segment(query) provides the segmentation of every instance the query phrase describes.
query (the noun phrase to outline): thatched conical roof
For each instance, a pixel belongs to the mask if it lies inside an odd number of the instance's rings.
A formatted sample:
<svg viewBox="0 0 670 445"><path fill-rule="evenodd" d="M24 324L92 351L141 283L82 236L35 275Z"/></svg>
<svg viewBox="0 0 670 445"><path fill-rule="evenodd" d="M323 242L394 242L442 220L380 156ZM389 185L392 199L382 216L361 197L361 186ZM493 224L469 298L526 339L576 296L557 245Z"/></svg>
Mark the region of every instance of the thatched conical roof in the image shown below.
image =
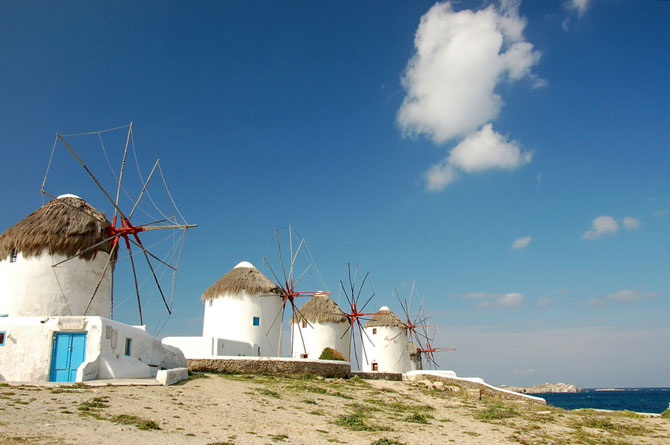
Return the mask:
<svg viewBox="0 0 670 445"><path fill-rule="evenodd" d="M9 257L12 252L21 253L25 258L39 255L43 250L48 249L50 254L57 254L69 257L104 240L107 236L106 229L111 225L103 213L97 210L88 204L82 199L73 195L64 195L47 203L7 230L0 235L0 261ZM111 252L111 241L102 244L78 257L89 261L95 257L98 251Z"/></svg>
<svg viewBox="0 0 670 445"><path fill-rule="evenodd" d="M325 293L319 292L310 298L300 309L300 313L296 312L291 319L292 324L303 320L304 319L311 323L326 323L324 322L339 323L346 322L347 318L345 314L333 300Z"/></svg>
<svg viewBox="0 0 670 445"><path fill-rule="evenodd" d="M372 327L397 327L404 328L405 326L399 317L395 314L386 306L382 306L379 310L364 326L365 328Z"/></svg>
<svg viewBox="0 0 670 445"><path fill-rule="evenodd" d="M260 294L281 294L281 290L278 286L262 273L255 268L251 263L244 261L236 266L217 281L208 289L202 294L202 301L213 300L225 294L232 295L238 295L244 291L247 295Z"/></svg>

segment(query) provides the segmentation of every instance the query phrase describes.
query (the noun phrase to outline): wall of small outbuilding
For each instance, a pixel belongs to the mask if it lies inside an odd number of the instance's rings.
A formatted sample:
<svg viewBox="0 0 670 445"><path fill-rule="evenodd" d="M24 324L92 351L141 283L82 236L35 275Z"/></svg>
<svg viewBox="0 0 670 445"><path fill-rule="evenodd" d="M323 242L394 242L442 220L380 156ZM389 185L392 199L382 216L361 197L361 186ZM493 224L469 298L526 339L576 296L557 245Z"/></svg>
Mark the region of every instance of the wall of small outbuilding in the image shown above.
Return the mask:
<svg viewBox="0 0 670 445"><path fill-rule="evenodd" d="M77 381L117 378L143 378L154 377L158 369L168 369L186 366L186 361L182 353L178 349L162 345L160 341L147 333L142 329L99 317L0 317L0 331L5 332L5 342L0 348L0 381L31 382L49 382L51 365L54 333L61 332L86 332L86 349L84 361L77 371ZM130 356L124 356L125 338L132 338ZM71 329L63 329L64 325Z"/></svg>

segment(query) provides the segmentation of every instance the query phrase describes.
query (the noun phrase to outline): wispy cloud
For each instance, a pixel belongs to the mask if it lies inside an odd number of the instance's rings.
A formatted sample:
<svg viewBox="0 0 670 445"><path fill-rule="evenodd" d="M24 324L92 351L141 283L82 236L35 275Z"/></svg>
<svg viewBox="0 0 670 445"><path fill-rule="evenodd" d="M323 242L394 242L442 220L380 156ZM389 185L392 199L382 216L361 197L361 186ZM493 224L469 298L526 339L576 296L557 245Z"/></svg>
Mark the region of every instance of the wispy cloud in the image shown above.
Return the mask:
<svg viewBox="0 0 670 445"><path fill-rule="evenodd" d="M639 290L629 289L625 289L606 295L601 298L592 298L590 301L591 304L600 305L604 305L607 301L620 302L635 302L644 299L656 297L659 294L655 292L643 292Z"/></svg>
<svg viewBox="0 0 670 445"><path fill-rule="evenodd" d="M541 307L547 306L551 303L551 299L549 298L539 298L537 302L538 306L543 306Z"/></svg>
<svg viewBox="0 0 670 445"><path fill-rule="evenodd" d="M587 10L590 6L593 0L569 0L564 4L567 8L574 11L581 17Z"/></svg>
<svg viewBox="0 0 670 445"><path fill-rule="evenodd" d="M626 230L638 230L640 227L640 221L639 219L627 216L623 218L623 225Z"/></svg>
<svg viewBox="0 0 670 445"><path fill-rule="evenodd" d="M568 13L563 20L562 25L564 31L569 31L575 14L579 20L591 6L593 2L592 0L565 0L564 6L568 11Z"/></svg>
<svg viewBox="0 0 670 445"><path fill-rule="evenodd" d="M523 249L529 245L533 237L529 236L524 236L526 237L522 237L515 239L512 245L512 249L517 250Z"/></svg>
<svg viewBox="0 0 670 445"><path fill-rule="evenodd" d="M592 227L583 234L582 238L592 240L600 237L607 234L613 234L617 233L619 229L619 225L613 217L609 216L599 216L594 219L592 223Z"/></svg>
<svg viewBox="0 0 670 445"><path fill-rule="evenodd" d="M461 297L465 299L469 299L478 300L477 306L484 307L496 307L498 306L507 307L520 306L524 301L524 295L520 293L510 293L500 294L483 292L474 292L463 294Z"/></svg>
<svg viewBox="0 0 670 445"><path fill-rule="evenodd" d="M605 235L609 235L616 234L619 230L619 223L613 216L599 216L593 220L591 228L584 233L582 237L584 239L593 240L601 237ZM639 219L629 216L625 216L621 221L622 226L627 230L631 231L638 230L641 224Z"/></svg>
<svg viewBox="0 0 670 445"><path fill-rule="evenodd" d="M442 190L464 173L480 172L494 168L512 170L531 161L531 152L522 152L518 142L510 140L494 130L491 122L499 115L503 102L494 89L502 81L512 82L526 78L531 80L534 86L541 86L545 83L530 71L539 60L541 54L522 36L526 23L518 13L519 1L503 0L498 8L492 5L479 11L466 10L454 11L450 2L437 3L422 17L415 36L415 52L408 64L401 82L407 94L397 114L397 123L406 136L426 135L438 145L456 139L461 140L442 161L432 166L425 174L428 190L437 191Z"/></svg>

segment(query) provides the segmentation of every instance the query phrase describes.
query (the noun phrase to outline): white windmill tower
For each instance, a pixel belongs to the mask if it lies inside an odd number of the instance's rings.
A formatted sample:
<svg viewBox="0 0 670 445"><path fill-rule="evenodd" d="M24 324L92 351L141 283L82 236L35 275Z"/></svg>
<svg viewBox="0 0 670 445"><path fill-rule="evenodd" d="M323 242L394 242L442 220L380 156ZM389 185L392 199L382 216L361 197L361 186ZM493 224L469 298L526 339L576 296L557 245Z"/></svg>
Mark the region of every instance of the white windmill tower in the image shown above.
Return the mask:
<svg viewBox="0 0 670 445"><path fill-rule="evenodd" d="M362 338L363 346L367 354L367 361L362 364L362 372L371 372L404 373L412 369L408 347L409 341L404 324L398 316L390 310L389 306L382 306L378 311L363 327L365 334Z"/></svg>
<svg viewBox="0 0 670 445"><path fill-rule="evenodd" d="M281 324L272 322L273 318L282 308L281 289L267 277L248 262L242 261L205 291L202 297L205 306L203 326L203 337L227 339L239 342L249 342L254 344L258 355L265 356L279 356L281 352L278 340L280 336Z"/></svg>
<svg viewBox="0 0 670 445"><path fill-rule="evenodd" d="M296 348L292 354L292 358L301 358L318 359L323 351L327 347L334 349L342 354L345 360L349 360L350 348L349 338L346 334L349 327L349 323L346 315L332 299L325 292L318 292L293 315L291 321L293 338L301 338L304 348Z"/></svg>
<svg viewBox="0 0 670 445"><path fill-rule="evenodd" d="M0 315L11 316L98 316L109 318L111 309L111 292L112 270L106 267L112 250L112 240L108 239L107 230L111 225L104 214L100 212L75 195L61 195L38 209L0 235ZM54 268L53 265L81 253L62 267ZM97 298L91 299L95 292Z"/></svg>

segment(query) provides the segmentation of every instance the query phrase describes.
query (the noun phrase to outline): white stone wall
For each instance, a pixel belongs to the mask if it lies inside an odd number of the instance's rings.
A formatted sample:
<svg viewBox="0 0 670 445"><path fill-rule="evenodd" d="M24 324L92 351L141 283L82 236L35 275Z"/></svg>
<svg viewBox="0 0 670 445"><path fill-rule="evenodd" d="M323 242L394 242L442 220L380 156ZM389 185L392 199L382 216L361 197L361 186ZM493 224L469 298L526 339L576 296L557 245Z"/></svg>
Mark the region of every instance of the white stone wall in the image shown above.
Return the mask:
<svg viewBox="0 0 670 445"><path fill-rule="evenodd" d="M390 326L372 328L372 327L363 328L368 336L363 335L363 341L367 354L367 361L363 358L361 361L361 370L365 372L373 372L373 363L377 363L377 372L402 373L407 372L411 370L409 342L407 337L405 328ZM375 328L377 333L373 333Z"/></svg>
<svg viewBox="0 0 670 445"><path fill-rule="evenodd" d="M51 266L67 258L60 255L49 255L46 250L37 256L25 258L19 252L15 262L10 262L9 257L0 262L0 315L17 316L41 316L45 315L56 316L84 315L84 311L102 274L109 254L99 251L95 258L88 261L78 258L73 259L56 267ZM86 315L93 316L110 317L110 306L112 271L110 266L107 270L100 286Z"/></svg>
<svg viewBox="0 0 670 445"><path fill-rule="evenodd" d="M170 346L163 345L160 340L147 333L143 327L131 326L108 319L100 319L102 324L100 332L100 352L98 379L141 378L155 377L157 372L161 368L171 368L186 367L186 362L184 356L179 350ZM132 338L130 356L125 356L125 338Z"/></svg>
<svg viewBox="0 0 670 445"><path fill-rule="evenodd" d="M77 381L96 379L154 377L159 368L174 368L186 366L185 358L179 350L162 344L143 329L99 317L0 317L0 331L5 331L5 344L0 347L0 381L49 382L54 332L87 332L85 360L79 368L77 374ZM74 330L64 330L59 327L59 321L80 320L82 328ZM124 356L125 338L132 338L130 356Z"/></svg>
<svg viewBox="0 0 670 445"><path fill-rule="evenodd" d="M203 337L214 338L219 338L241 342L252 343L260 346L260 356L281 356L280 338L281 326L281 313L272 326L273 321L281 309L281 297L274 295L263 296L258 294L250 296L243 292L239 295L224 295L215 299L205 301L205 307L203 325ZM253 326L253 317L259 317L260 326ZM291 316L291 311L288 308L285 315L286 319Z"/></svg>
<svg viewBox="0 0 670 445"><path fill-rule="evenodd" d="M349 361L350 347L350 336L349 332L345 333L349 325L347 321L340 323L317 323L313 322L303 327L299 323L292 324L293 340L293 349L292 358L299 358L318 359L321 354L326 347L332 348L343 354L345 360ZM300 332L304 341L304 348L302 343ZM306 353L307 357L302 356Z"/></svg>
<svg viewBox="0 0 670 445"><path fill-rule="evenodd" d="M248 342L243 342L219 338L207 337L166 337L161 340L163 344L175 347L182 351L186 359L199 359L214 358L224 356L259 356L260 352L260 346L256 344Z"/></svg>

